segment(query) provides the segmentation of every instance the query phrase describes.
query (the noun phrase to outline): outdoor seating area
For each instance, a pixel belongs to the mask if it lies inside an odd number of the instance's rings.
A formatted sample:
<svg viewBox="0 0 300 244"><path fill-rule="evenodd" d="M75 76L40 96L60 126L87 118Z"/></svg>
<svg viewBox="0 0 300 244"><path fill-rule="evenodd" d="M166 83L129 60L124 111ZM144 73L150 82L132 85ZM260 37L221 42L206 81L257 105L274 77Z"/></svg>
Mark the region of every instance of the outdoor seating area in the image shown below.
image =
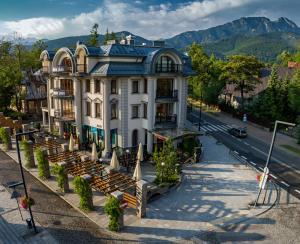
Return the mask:
<svg viewBox="0 0 300 244"><path fill-rule="evenodd" d="M56 154L48 155L48 159L50 163L66 162L67 163L72 162L76 162L80 160L80 155L77 151L73 152L69 151L64 151Z"/></svg>
<svg viewBox="0 0 300 244"><path fill-rule="evenodd" d="M8 127L17 131L18 130L22 129L22 123L17 120L14 120L8 117L5 117L1 112L0 114L0 127Z"/></svg>

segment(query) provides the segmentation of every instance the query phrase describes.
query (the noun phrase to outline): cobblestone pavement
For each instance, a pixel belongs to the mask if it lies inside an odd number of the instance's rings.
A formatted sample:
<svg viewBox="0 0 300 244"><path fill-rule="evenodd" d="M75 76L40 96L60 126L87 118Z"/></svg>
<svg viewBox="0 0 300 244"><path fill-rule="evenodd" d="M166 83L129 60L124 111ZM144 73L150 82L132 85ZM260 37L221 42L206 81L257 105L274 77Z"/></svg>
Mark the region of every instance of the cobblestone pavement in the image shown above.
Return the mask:
<svg viewBox="0 0 300 244"><path fill-rule="evenodd" d="M36 203L33 209L33 214L36 221L45 229L60 243L70 243L74 242L79 243L133 243L133 241L121 239L120 237L100 228L86 217L75 210L58 196L25 171L25 178L30 195L35 199ZM18 164L13 161L13 160L0 150L0 185L6 186L10 183L20 181L21 178ZM24 194L21 191L20 189L20 194Z"/></svg>

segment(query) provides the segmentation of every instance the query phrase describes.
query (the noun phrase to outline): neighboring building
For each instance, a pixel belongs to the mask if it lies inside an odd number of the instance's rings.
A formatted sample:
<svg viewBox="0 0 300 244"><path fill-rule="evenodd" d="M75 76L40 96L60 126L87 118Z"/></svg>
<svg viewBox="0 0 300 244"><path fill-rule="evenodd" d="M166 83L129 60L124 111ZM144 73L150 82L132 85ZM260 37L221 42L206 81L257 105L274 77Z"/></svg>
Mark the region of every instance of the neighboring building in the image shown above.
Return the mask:
<svg viewBox="0 0 300 244"><path fill-rule="evenodd" d="M300 63L299 62L295 62L289 61L288 64L288 68L300 68Z"/></svg>
<svg viewBox="0 0 300 244"><path fill-rule="evenodd" d="M26 114L28 116L26 117L31 117L35 119L41 119L42 117L42 107L47 107L47 80L45 79L40 71L35 72L31 71L24 74L25 79L21 81L21 88L24 95L24 99L22 101L22 112Z"/></svg>
<svg viewBox="0 0 300 244"><path fill-rule="evenodd" d="M95 141L98 145L101 141L105 146L105 152L110 152L113 147L118 146L123 148L136 147L140 141L147 146L147 151L152 152L154 140L152 132L159 129L174 128L184 128L186 114L187 82L187 76L193 74L189 58L172 48L164 47L161 42L156 44L160 46L137 46L129 36L126 44L119 44L113 41L109 44L98 47L89 47L77 42L76 50L61 48L55 53L46 50L42 52L41 57L43 64L43 71L48 82L48 108L43 108L44 123L49 125L51 132L56 131L61 136L66 132L71 132L83 142L90 143Z"/></svg>
<svg viewBox="0 0 300 244"><path fill-rule="evenodd" d="M247 92L244 93L244 97L246 104L249 99L259 95L262 92L268 87L268 83L271 73L271 68L265 68L261 70L260 77L260 83L258 83L255 87L253 91ZM222 95L220 95L220 99L223 99L226 103L230 103L233 107L237 108L240 106L241 102L240 91L235 90L236 85L232 84L226 84L226 86L223 91ZM296 69L291 68L283 67L278 67L277 70L278 75L279 79L291 78Z"/></svg>

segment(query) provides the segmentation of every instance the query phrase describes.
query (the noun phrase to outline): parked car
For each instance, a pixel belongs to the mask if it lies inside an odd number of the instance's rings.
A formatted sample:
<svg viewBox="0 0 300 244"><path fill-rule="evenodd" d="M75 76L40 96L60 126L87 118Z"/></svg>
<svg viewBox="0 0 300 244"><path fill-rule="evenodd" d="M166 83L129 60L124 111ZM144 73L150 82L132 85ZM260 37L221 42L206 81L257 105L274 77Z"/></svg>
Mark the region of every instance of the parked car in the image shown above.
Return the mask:
<svg viewBox="0 0 300 244"><path fill-rule="evenodd" d="M247 131L245 127L234 127L229 129L228 130L228 131L230 134L239 138L243 138L247 137Z"/></svg>

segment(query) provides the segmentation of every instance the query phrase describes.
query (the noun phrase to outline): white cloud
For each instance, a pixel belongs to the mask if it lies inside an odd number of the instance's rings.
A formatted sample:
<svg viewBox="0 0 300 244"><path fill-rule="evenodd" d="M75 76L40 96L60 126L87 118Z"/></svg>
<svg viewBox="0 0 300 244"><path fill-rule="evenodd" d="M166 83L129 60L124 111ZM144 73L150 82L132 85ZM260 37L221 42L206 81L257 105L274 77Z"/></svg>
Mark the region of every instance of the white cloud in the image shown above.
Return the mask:
<svg viewBox="0 0 300 244"><path fill-rule="evenodd" d="M127 30L138 35L141 35L147 38L152 38L169 37L184 31L206 28L220 24L226 20L214 16L226 11L241 7L248 6L246 5L260 0L207 0L190 2L186 4L182 4L175 7L170 4L162 4L155 6L151 6L145 10L129 3L112 1L105 0L102 6L92 12L85 13L69 18L45 18L45 17L25 19L17 21L12 21L0 22L0 26L1 34L7 34L16 31L20 33L25 37L49 38L53 38L72 35L77 35L88 34L91 27L94 23L98 23L103 34L107 27L115 32L123 30Z"/></svg>

